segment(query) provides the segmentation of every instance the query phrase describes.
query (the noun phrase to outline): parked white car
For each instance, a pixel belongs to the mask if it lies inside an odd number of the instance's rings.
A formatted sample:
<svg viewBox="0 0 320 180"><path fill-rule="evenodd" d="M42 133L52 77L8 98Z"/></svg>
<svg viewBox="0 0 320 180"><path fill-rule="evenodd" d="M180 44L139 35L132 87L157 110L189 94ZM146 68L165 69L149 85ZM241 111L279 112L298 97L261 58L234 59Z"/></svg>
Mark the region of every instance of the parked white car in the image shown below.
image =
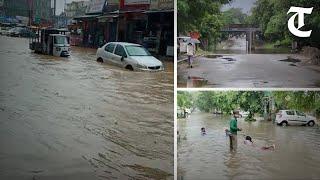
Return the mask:
<svg viewBox="0 0 320 180"><path fill-rule="evenodd" d="M154 57L142 46L138 44L129 43L123 42L111 42L106 44L100 48L98 48L96 55L97 61L102 62L109 62L116 65L123 67L129 70L142 71L159 71L164 70L164 67L162 62Z"/></svg>
<svg viewBox="0 0 320 180"><path fill-rule="evenodd" d="M312 116L307 115L304 113L299 111L293 110L281 110L277 113L276 117L276 121L278 125L286 126L289 125L303 125L314 126L316 121L316 118Z"/></svg>
<svg viewBox="0 0 320 180"><path fill-rule="evenodd" d="M250 113L246 111L240 111L239 113L241 118L242 116L243 118L247 117Z"/></svg>

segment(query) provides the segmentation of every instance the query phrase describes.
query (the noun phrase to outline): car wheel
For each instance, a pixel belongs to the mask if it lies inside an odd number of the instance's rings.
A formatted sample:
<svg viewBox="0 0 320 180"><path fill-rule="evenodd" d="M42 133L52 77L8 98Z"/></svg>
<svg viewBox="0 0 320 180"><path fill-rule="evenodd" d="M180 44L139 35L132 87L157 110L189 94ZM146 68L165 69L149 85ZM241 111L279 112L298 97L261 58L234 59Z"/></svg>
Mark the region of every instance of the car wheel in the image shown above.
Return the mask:
<svg viewBox="0 0 320 180"><path fill-rule="evenodd" d="M97 61L98 62L99 62L103 63L103 59L102 58L98 58Z"/></svg>
<svg viewBox="0 0 320 180"><path fill-rule="evenodd" d="M132 66L131 65L127 65L125 68L131 71L133 71L134 70Z"/></svg>
<svg viewBox="0 0 320 180"><path fill-rule="evenodd" d="M312 127L313 125L314 127L315 123L314 121L309 121L307 124L307 125Z"/></svg>
<svg viewBox="0 0 320 180"><path fill-rule="evenodd" d="M279 124L284 127L285 127L289 124L285 121L284 121Z"/></svg>

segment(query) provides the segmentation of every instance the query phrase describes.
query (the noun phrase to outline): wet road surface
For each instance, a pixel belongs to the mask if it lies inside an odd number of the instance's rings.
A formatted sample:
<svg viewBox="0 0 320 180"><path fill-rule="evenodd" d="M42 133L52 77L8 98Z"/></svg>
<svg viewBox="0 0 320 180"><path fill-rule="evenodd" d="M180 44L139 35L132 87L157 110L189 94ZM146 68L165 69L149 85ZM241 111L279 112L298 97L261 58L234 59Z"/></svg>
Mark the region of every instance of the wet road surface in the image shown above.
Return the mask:
<svg viewBox="0 0 320 180"><path fill-rule="evenodd" d="M179 63L178 68L178 87L209 87L222 88L220 87L232 88L236 87L243 88L262 88L266 87L283 88L311 88L320 87L320 68L316 69L301 63L295 63L280 61L288 58L288 54L237 54L231 55L229 54L222 57L214 58L201 57L195 58L194 68L191 69L186 66L186 63ZM205 81L192 80L195 78L201 78Z"/></svg>
<svg viewBox="0 0 320 180"><path fill-rule="evenodd" d="M154 73L132 72L106 64L102 64L95 61L95 50L72 47L72 56L68 58L61 58L31 53L28 48L28 39L23 39L0 36L0 80L1 84L0 99L1 104L0 109L0 179L161 179L173 179L173 71L172 62L165 62L167 72Z"/></svg>
<svg viewBox="0 0 320 180"><path fill-rule="evenodd" d="M244 122L242 118L238 120L238 126L244 130L238 134L238 145L236 153L229 150L229 139L225 134L224 129L228 128L229 121L230 117L216 116L215 115L197 112L190 116L187 120L178 120L178 128L180 135L180 139L178 142L178 180L208 179L307 179L320 179L320 173L319 169L320 159L320 131L319 126L312 127L304 126L292 126L284 127L278 126L269 121ZM244 134L251 136L256 147L248 146L244 145ZM275 151L265 150L261 150L260 147L273 144L276 146ZM200 132L201 127L205 127L208 135L202 136Z"/></svg>

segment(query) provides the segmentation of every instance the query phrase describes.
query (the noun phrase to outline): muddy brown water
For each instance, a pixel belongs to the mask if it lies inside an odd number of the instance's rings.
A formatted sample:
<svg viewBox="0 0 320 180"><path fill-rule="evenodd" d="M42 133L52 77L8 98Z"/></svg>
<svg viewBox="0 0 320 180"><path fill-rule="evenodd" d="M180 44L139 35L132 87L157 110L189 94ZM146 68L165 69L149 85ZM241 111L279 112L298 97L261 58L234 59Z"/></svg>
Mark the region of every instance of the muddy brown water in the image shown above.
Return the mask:
<svg viewBox="0 0 320 180"><path fill-rule="evenodd" d="M178 143L178 180L208 179L320 179L320 173L319 169L320 159L320 130L318 126L313 127L303 126L295 126L281 127L276 125L269 121L244 122L242 118L238 120L238 126L244 130L238 134L238 147L236 152L230 152L229 147L229 140L224 133L224 129L228 127L230 117L197 112L186 119L178 120L178 128L180 136ZM244 135L250 135L256 147L250 147L243 144ZM276 146L275 151L265 151L260 149L260 147L273 144ZM205 127L208 135L202 136L200 132L201 127Z"/></svg>
<svg viewBox="0 0 320 180"><path fill-rule="evenodd" d="M173 62L165 62L166 72L152 73L132 72L110 65L95 62L95 50L91 49L72 47L72 56L68 58L61 58L31 53L28 48L28 39L23 39L0 36L0 80L1 84L0 95L0 145L0 179L122 179L173 179Z"/></svg>

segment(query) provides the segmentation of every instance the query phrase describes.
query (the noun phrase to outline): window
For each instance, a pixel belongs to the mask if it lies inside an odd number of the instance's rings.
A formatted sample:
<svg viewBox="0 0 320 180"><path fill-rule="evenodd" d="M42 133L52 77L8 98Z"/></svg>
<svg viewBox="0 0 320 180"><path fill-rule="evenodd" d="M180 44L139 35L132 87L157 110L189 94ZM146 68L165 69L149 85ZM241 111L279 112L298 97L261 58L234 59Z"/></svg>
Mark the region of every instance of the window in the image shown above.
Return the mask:
<svg viewBox="0 0 320 180"><path fill-rule="evenodd" d="M124 49L121 45L117 45L116 49L115 50L115 54L122 57L127 57L126 53Z"/></svg>
<svg viewBox="0 0 320 180"><path fill-rule="evenodd" d="M286 114L289 115L295 115L295 112L293 111L286 111Z"/></svg>
<svg viewBox="0 0 320 180"><path fill-rule="evenodd" d="M116 44L110 43L112 44L108 44L105 48L105 51L112 53L113 53L113 52L115 45Z"/></svg>
<svg viewBox="0 0 320 180"><path fill-rule="evenodd" d="M302 112L296 111L298 116L304 116L306 115Z"/></svg>
<svg viewBox="0 0 320 180"><path fill-rule="evenodd" d="M126 49L129 55L132 56L149 56L151 55L146 49L141 46L137 46L131 45L130 46L126 46Z"/></svg>
<svg viewBox="0 0 320 180"><path fill-rule="evenodd" d="M57 44L69 44L68 39L66 36L55 36L54 39L54 43Z"/></svg>

